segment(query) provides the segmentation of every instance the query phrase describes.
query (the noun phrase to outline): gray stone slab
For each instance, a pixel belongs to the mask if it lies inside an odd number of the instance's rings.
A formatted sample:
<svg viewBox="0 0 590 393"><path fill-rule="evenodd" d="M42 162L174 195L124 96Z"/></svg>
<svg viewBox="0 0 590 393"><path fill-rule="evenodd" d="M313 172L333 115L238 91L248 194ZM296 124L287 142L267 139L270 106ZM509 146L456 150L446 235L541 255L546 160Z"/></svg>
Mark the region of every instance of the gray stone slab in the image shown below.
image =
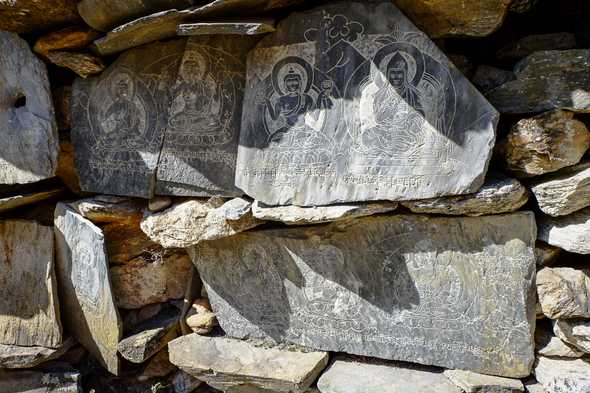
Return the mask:
<svg viewBox="0 0 590 393"><path fill-rule="evenodd" d="M57 349L62 343L62 332L59 316L56 276L54 270L54 246L52 229L32 221L16 220L2 220L0 224L0 345L40 346Z"/></svg>
<svg viewBox="0 0 590 393"><path fill-rule="evenodd" d="M351 201L421 199L474 192L482 185L494 141L498 114L480 93L449 61L427 36L421 32L390 2L377 3L343 2L301 13L294 13L279 24L275 33L264 38L249 54L247 83L238 156L236 185L251 196L269 205L323 205Z"/></svg>
<svg viewBox="0 0 590 393"><path fill-rule="evenodd" d="M584 254L590 254L590 207L588 207L565 216L553 217L542 215L538 215L537 219L538 227L538 239L551 245L573 253Z"/></svg>
<svg viewBox="0 0 590 393"><path fill-rule="evenodd" d="M60 293L62 318L78 341L89 351L112 373L116 375L119 371L119 360L117 356L117 345L122 335L122 325L113 298L108 270L108 263L103 233L99 228L64 204L59 202L55 211L55 236L56 240L57 272L60 285Z"/></svg>
<svg viewBox="0 0 590 393"><path fill-rule="evenodd" d="M177 34L181 36L206 35L256 35L267 34L275 31L274 23L272 20L266 21L257 21L242 21L212 22L190 23L178 25Z"/></svg>
<svg viewBox="0 0 590 393"><path fill-rule="evenodd" d="M57 168L59 146L57 128L46 67L31 51L26 41L19 38L16 34L0 31L0 53L5 54L0 59L0 138L11 143L0 143L0 184L20 184L36 182L54 176Z"/></svg>
<svg viewBox="0 0 590 393"><path fill-rule="evenodd" d="M524 392L524 386L521 380L487 375L461 370L445 370L443 374L459 387L464 393L513 393Z"/></svg>
<svg viewBox="0 0 590 393"><path fill-rule="evenodd" d="M0 391L7 393L83 393L81 382L82 378L79 372L75 371L60 372L18 371L8 371L0 370Z"/></svg>
<svg viewBox="0 0 590 393"><path fill-rule="evenodd" d="M546 214L553 216L560 216L567 215L584 208L590 206L590 162L585 162L550 175L530 184L530 188L536 199L541 210Z"/></svg>
<svg viewBox="0 0 590 393"><path fill-rule="evenodd" d="M57 359L63 355L77 343L73 338L67 338L60 347L56 349L38 346L26 346L6 345L0 344L0 369L13 369L32 368L50 360Z"/></svg>
<svg viewBox="0 0 590 393"><path fill-rule="evenodd" d="M535 268L534 245L536 228L533 215L526 212L478 218L450 218L407 215L360 218L342 228L338 223L322 226L245 232L232 237L202 243L192 250L192 254L221 327L228 335L239 338L256 337L282 342L290 342L318 349L456 368L510 377L528 376L533 360L533 333L535 322L535 298L533 280Z"/></svg>

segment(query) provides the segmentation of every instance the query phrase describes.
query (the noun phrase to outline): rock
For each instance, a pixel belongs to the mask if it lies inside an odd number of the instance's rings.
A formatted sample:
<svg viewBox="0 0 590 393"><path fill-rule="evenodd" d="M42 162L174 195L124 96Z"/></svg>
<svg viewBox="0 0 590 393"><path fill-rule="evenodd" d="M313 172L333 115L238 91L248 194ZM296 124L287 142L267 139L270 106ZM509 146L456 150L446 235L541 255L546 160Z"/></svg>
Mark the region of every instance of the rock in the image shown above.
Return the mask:
<svg viewBox="0 0 590 393"><path fill-rule="evenodd" d="M515 75L512 71L508 71L494 67L485 65L480 65L477 69L474 76L470 79L477 88L483 93L493 89L505 83L516 79Z"/></svg>
<svg viewBox="0 0 590 393"><path fill-rule="evenodd" d="M554 335L552 331L541 326L537 325L535 333L536 352L542 356L556 357L579 358L585 354L573 346L566 343Z"/></svg>
<svg viewBox="0 0 590 393"><path fill-rule="evenodd" d="M250 196L268 205L313 206L377 200L412 200L476 192L482 185L493 145L498 114L477 90L449 61L437 47L390 3L368 4L364 2L347 2L329 5L301 13L293 13L279 24L275 33L267 36L249 53L247 79L236 173L236 185ZM288 114L276 110L282 105L292 105L294 99L304 103ZM392 35L392 22L397 28Z"/></svg>
<svg viewBox="0 0 590 393"><path fill-rule="evenodd" d="M83 194L80 185L79 177L74 160L74 150L69 134L60 134L59 142L60 146L60 150L57 170L56 175L70 191L76 194Z"/></svg>
<svg viewBox="0 0 590 393"><path fill-rule="evenodd" d="M590 354L590 321L586 320L579 320L570 319L566 320L558 320L554 321L554 334L566 343L587 354Z"/></svg>
<svg viewBox="0 0 590 393"><path fill-rule="evenodd" d="M183 248L192 246L206 240L213 240L234 235L252 228L263 223L252 216L251 207L251 202L238 198L228 201L221 205L220 199L213 198L209 200L189 200L175 204L170 208L161 212L146 216L141 223L141 230L154 241L166 248L172 248L176 247Z"/></svg>
<svg viewBox="0 0 590 393"><path fill-rule="evenodd" d="M3 212L27 205L32 204L50 199L60 196L64 193L65 189L61 188L51 189L51 190L28 193L23 193L23 194L4 197L0 197L0 212Z"/></svg>
<svg viewBox="0 0 590 393"><path fill-rule="evenodd" d="M62 343L62 331L60 321L56 279L54 269L54 250L52 229L38 224L32 221L18 220L0 220L0 344L26 346L41 346L51 348L59 348Z"/></svg>
<svg viewBox="0 0 590 393"><path fill-rule="evenodd" d="M52 89L52 93L56 120L59 131L69 131L71 127L70 105L71 99L71 86L67 85L65 86L59 86ZM59 158L60 162L62 159L61 155L63 154L62 139L65 139L69 141L69 132L59 133L60 141L60 147L61 149Z"/></svg>
<svg viewBox="0 0 590 393"><path fill-rule="evenodd" d="M211 306L207 298L201 298L195 300L186 316L186 325L195 333L203 335L209 334L218 323L214 313L211 310Z"/></svg>
<svg viewBox="0 0 590 393"><path fill-rule="evenodd" d="M353 203L336 205L305 207L296 206L292 205L288 206L268 206L256 200L252 206L252 213L254 217L261 220L280 221L289 225L303 225L324 223L335 221L350 220L361 217L390 212L397 209L398 204L394 202L360 203Z"/></svg>
<svg viewBox="0 0 590 393"><path fill-rule="evenodd" d="M106 195L100 195L94 197L80 200L70 203L71 207L78 213L94 223L104 224L105 223L124 223L133 224L142 217L142 213L145 203L140 200L129 198Z"/></svg>
<svg viewBox="0 0 590 393"><path fill-rule="evenodd" d="M540 304L544 314L549 318L553 319L574 318L590 318L590 271L564 267L553 268L545 267L538 271L536 279L537 291Z"/></svg>
<svg viewBox="0 0 590 393"><path fill-rule="evenodd" d="M0 119L2 139L12 142L0 144L0 184L19 184L36 182L54 176L57 168L59 148L56 122L47 73L45 65L31 53L27 43L15 34L0 31L0 53L11 53L0 61L0 78L3 82L0 86ZM4 12L0 8L0 15Z"/></svg>
<svg viewBox="0 0 590 393"><path fill-rule="evenodd" d="M229 238L202 243L190 251L223 332L235 338L260 338L309 346L317 349L465 369L510 377L528 376L533 360L533 336L535 317L535 299L533 281L535 268L534 251L535 224L531 212L480 218L453 218L404 215L360 218L342 227L335 223L330 225L244 232ZM261 302L260 293L266 294Z"/></svg>
<svg viewBox="0 0 590 393"><path fill-rule="evenodd" d="M590 134L583 122L573 119L573 113L561 110L557 110L519 121L511 130L506 139L499 144L499 153L504 158L507 168L521 177L529 177L556 171L565 167L577 164L590 146Z"/></svg>
<svg viewBox="0 0 590 393"><path fill-rule="evenodd" d="M444 375L448 378L466 393L484 393L488 392L501 393L509 393L524 392L524 386L520 380L493 376L475 373L470 371L458 370L445 370Z"/></svg>
<svg viewBox="0 0 590 393"><path fill-rule="evenodd" d="M517 13L525 13L531 10L538 2L538 0L512 0L511 5L510 3L509 11Z"/></svg>
<svg viewBox="0 0 590 393"><path fill-rule="evenodd" d="M234 35L256 35L267 34L275 31L274 21L270 20L255 21L225 22L216 22L196 23L180 24L177 29L177 34L181 36L206 35L223 35L227 34Z"/></svg>
<svg viewBox="0 0 590 393"><path fill-rule="evenodd" d="M108 264L103 234L100 229L65 204L59 202L55 211L55 229L57 264L57 273L60 285L60 293L62 317L76 339L90 352L112 373L116 375L119 371L119 361L117 355L117 346L122 333L122 325L114 302L108 270Z"/></svg>
<svg viewBox="0 0 590 393"><path fill-rule="evenodd" d="M537 266L540 267L548 266L552 265L560 254L562 250L560 248L552 246L544 242L537 241L535 247L535 251L537 262Z"/></svg>
<svg viewBox="0 0 590 393"><path fill-rule="evenodd" d="M174 365L170 363L168 350L164 348L156 354L151 358L150 358L141 374L137 379L140 381L146 381L155 378L161 378L166 376L178 369Z"/></svg>
<svg viewBox="0 0 590 393"><path fill-rule="evenodd" d="M556 217L538 216L537 220L538 230L538 239L552 245L573 253L584 254L590 254L590 208L586 208L566 216Z"/></svg>
<svg viewBox="0 0 590 393"><path fill-rule="evenodd" d="M254 343L221 337L206 337L192 334L177 339L169 343L170 361L184 371L220 390L226 390L236 386L248 384L275 392L301 392L308 389L328 363L328 353L313 351L308 352L255 345Z"/></svg>
<svg viewBox="0 0 590 393"><path fill-rule="evenodd" d="M14 392L19 393L83 393L81 382L82 378L79 372L75 371L61 372L17 371L12 371L0 370L0 391L8 393Z"/></svg>
<svg viewBox="0 0 590 393"><path fill-rule="evenodd" d="M181 370L178 370L170 379L170 383L174 389L174 393L191 393L195 391L199 386L203 384L201 381L193 377Z"/></svg>
<svg viewBox="0 0 590 393"><path fill-rule="evenodd" d="M138 258L142 258L149 261L154 260L159 260L164 253L162 247L148 238L141 230L139 220L128 222L118 222L110 223L104 226L103 230L106 242L107 252L110 264L125 264Z"/></svg>
<svg viewBox="0 0 590 393"><path fill-rule="evenodd" d="M574 49L562 51L540 51L532 54L519 62L515 68L516 79L486 93L487 97L495 108L502 113L511 114L535 113L555 109L567 109L580 112L590 112L590 81L590 50L582 49ZM552 89L546 89L549 85Z"/></svg>
<svg viewBox="0 0 590 393"><path fill-rule="evenodd" d="M54 64L60 67L64 67L70 69L82 78L86 78L92 75L99 74L104 71L105 67L103 61L99 57L86 53L80 53L61 51L51 51L44 56Z"/></svg>
<svg viewBox="0 0 590 393"><path fill-rule="evenodd" d="M507 213L515 211L524 205L528 200L528 191L521 183L514 179L505 176L501 174L490 174L483 186L476 193L461 196L445 197L425 200L421 200L406 202L401 202L403 206L416 213L423 213L453 215L479 216L483 215Z"/></svg>
<svg viewBox="0 0 590 393"><path fill-rule="evenodd" d="M428 393L432 392L443 393L459 393L460 391L437 369L399 363L362 362L342 357L337 357L328 370L323 373L318 382L318 388L321 393L358 393L362 392L373 393L407 392L418 393Z"/></svg>
<svg viewBox="0 0 590 393"><path fill-rule="evenodd" d="M78 25L76 26L72 26L41 36L35 43L33 50L37 53L44 55L52 51L75 50L81 50L87 47L96 39L100 37L101 33L86 26Z"/></svg>
<svg viewBox="0 0 590 393"><path fill-rule="evenodd" d="M149 304L163 302L173 299L179 299L183 298L187 282L188 274L192 263L183 249L176 251L162 251L162 255L157 255L150 261L140 257L121 265L117 265L110 268L110 273L115 301L118 307L126 309L140 308Z"/></svg>
<svg viewBox="0 0 590 393"><path fill-rule="evenodd" d="M12 1L8 0L0 3L0 30L4 30L19 33L31 33L48 29L56 26L63 25L78 21L79 17L76 8L77 0L53 0L49 1L27 0L22 0ZM3 48L0 52L5 53L12 53L10 52L4 52Z"/></svg>
<svg viewBox="0 0 590 393"><path fill-rule="evenodd" d="M529 378L525 383L525 388L527 393L547 393L547 392L540 383L539 383L533 378Z"/></svg>
<svg viewBox="0 0 590 393"><path fill-rule="evenodd" d="M574 34L565 32L553 33L527 36L515 41L511 42L497 51L496 58L502 62L514 62L533 54L534 52L552 50L566 50L576 48L577 42Z"/></svg>
<svg viewBox="0 0 590 393"><path fill-rule="evenodd" d="M0 369L13 369L32 368L50 360L57 359L63 355L77 343L70 337L69 339L65 340L61 346L56 349L38 346L26 346L6 345L0 344Z"/></svg>
<svg viewBox="0 0 590 393"><path fill-rule="evenodd" d="M590 389L590 363L581 359L560 359L544 357L541 356L537 358L534 371L536 379L542 384L547 393L587 393Z"/></svg>
<svg viewBox="0 0 590 393"><path fill-rule="evenodd" d="M590 206L590 162L583 163L563 170L553 175L545 177L541 180L534 182L530 188L537 200L540 209L546 214L553 216L561 216L569 214L584 208Z"/></svg>
<svg viewBox="0 0 590 393"><path fill-rule="evenodd" d="M166 209L172 205L172 199L169 197L167 197L158 196L151 199L150 200L148 204L148 210L153 213L161 211Z"/></svg>

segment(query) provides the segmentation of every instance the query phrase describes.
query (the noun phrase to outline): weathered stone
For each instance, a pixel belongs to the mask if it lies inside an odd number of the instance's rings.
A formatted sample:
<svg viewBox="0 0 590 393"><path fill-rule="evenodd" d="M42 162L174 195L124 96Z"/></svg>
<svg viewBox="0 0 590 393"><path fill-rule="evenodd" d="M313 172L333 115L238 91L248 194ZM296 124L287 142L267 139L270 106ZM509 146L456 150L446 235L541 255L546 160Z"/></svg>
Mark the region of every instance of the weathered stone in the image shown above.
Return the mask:
<svg viewBox="0 0 590 393"><path fill-rule="evenodd" d="M214 313L211 310L211 306L207 298L199 298L194 301L186 316L186 325L195 333L203 335L211 332L218 323Z"/></svg>
<svg viewBox="0 0 590 393"><path fill-rule="evenodd" d="M537 324L535 335L536 352L541 356L558 357L579 358L585 354L573 346L564 342L558 337L553 334L553 331Z"/></svg>
<svg viewBox="0 0 590 393"><path fill-rule="evenodd" d="M77 0L53 0L49 1L27 0L8 0L0 3L0 30L12 31L18 33L30 33L45 30L52 27L66 24L78 21L79 17L76 8ZM5 52L3 48L0 53L12 53L10 52Z"/></svg>
<svg viewBox="0 0 590 393"><path fill-rule="evenodd" d="M214 387L221 390L226 390L236 386L249 384L276 392L301 392L307 389L315 380L328 363L328 354L323 352L308 352L255 345L254 343L221 337L206 337L192 334L177 339L169 343L170 361L181 369Z"/></svg>
<svg viewBox="0 0 590 393"><path fill-rule="evenodd" d="M552 245L563 249L570 252L582 254L590 254L590 208L586 208L566 216L552 217L541 215L537 217L538 231L538 239Z"/></svg>
<svg viewBox="0 0 590 393"><path fill-rule="evenodd" d="M494 107L502 113L512 114L535 113L559 108L582 112L590 112L590 57L590 50L584 49L561 51L542 51L536 52L519 62L514 69L517 79L490 91L485 95ZM551 86L550 90L546 86Z"/></svg>
<svg viewBox="0 0 590 393"><path fill-rule="evenodd" d="M237 198L224 202L216 197L209 200L188 200L174 205L170 208L161 212L146 216L141 223L141 230L155 242L167 248L183 248L192 246L206 240L213 240L234 235L252 228L264 222L254 218L251 211L251 203L241 198Z"/></svg>
<svg viewBox="0 0 590 393"><path fill-rule="evenodd" d="M546 243L541 241L537 241L535 247L535 251L538 268L539 267L549 266L553 264L561 253L562 250L560 248L552 246Z"/></svg>
<svg viewBox="0 0 590 393"><path fill-rule="evenodd" d="M56 175L64 184L68 189L76 194L82 194L78 172L75 165L74 148L70 139L69 134L60 134L59 142L60 146L60 150L57 170L56 171Z"/></svg>
<svg viewBox="0 0 590 393"><path fill-rule="evenodd" d="M226 34L235 35L254 35L267 34L275 31L274 21L270 20L254 21L239 21L196 23L182 24L177 27L177 34L181 36L206 35L222 35Z"/></svg>
<svg viewBox="0 0 590 393"><path fill-rule="evenodd" d="M269 205L289 205L310 206L373 200L411 200L475 192L482 185L493 145L498 114L479 92L449 61L439 49L389 2L377 3L343 2L301 13L293 13L279 24L275 33L267 36L248 54L248 73L236 174L236 185L254 198Z"/></svg>
<svg viewBox="0 0 590 393"><path fill-rule="evenodd" d="M525 384L525 388L527 393L547 393L547 392L540 383L538 383L534 377L529 378L531 379L526 380Z"/></svg>
<svg viewBox="0 0 590 393"><path fill-rule="evenodd" d="M45 56L49 61L58 66L70 69L82 78L86 78L92 75L99 74L104 71L105 67L103 60L94 55L86 53L79 53L63 51L50 51Z"/></svg>
<svg viewBox="0 0 590 393"><path fill-rule="evenodd" d="M56 173L59 148L57 130L49 83L45 65L31 52L27 43L15 34L0 31L0 53L11 55L0 58L0 135L2 140L11 142L0 144L0 184L15 184L30 183L52 177ZM0 3L0 15L3 8Z"/></svg>
<svg viewBox="0 0 590 393"><path fill-rule="evenodd" d="M117 374L119 370L119 360L117 356L117 345L121 337L122 327L113 298L103 233L100 229L65 204L59 202L55 211L55 230L58 279L60 283L60 294L62 318L78 341L89 351L113 374Z"/></svg>
<svg viewBox="0 0 590 393"><path fill-rule="evenodd" d="M70 111L71 95L71 86L68 85L64 86L59 86L52 89L52 94L57 125L60 131L69 131L71 127L71 115ZM69 133L60 133L59 135L60 139L60 147L61 149L59 158L60 162L62 159L61 155L63 154L62 139L67 139L69 142Z"/></svg>
<svg viewBox="0 0 590 393"><path fill-rule="evenodd" d="M469 371L459 370L445 370L444 375L448 378L466 393L486 393L490 392L497 393L509 393L524 392L524 386L520 380L480 374Z"/></svg>
<svg viewBox="0 0 590 393"><path fill-rule="evenodd" d="M56 279L54 269L54 250L52 229L38 224L32 221L16 220L5 220L0 223L0 344L57 348L62 344L62 332L59 316Z"/></svg>
<svg viewBox="0 0 590 393"><path fill-rule="evenodd" d="M512 129L505 140L499 144L499 153L504 156L507 168L522 177L534 176L556 171L562 168L574 165L578 163L590 146L590 133L583 122L573 119L573 113L568 111L556 110L539 115L532 118L519 121Z"/></svg>
<svg viewBox="0 0 590 393"><path fill-rule="evenodd" d="M69 205L81 215L94 223L133 223L142 218L142 211L146 204L141 201L136 199L104 195L100 195L92 198L83 199L78 201L73 202Z"/></svg>
<svg viewBox="0 0 590 393"><path fill-rule="evenodd" d="M561 359L545 357L541 356L537 358L534 371L536 379L542 384L547 393L587 393L590 389L590 363L581 359Z"/></svg>
<svg viewBox="0 0 590 393"><path fill-rule="evenodd" d="M538 203L540 209L545 213L552 216L563 216L584 208L590 206L590 162L584 162L584 163L565 169L533 183L530 188L534 195Z"/></svg>
<svg viewBox="0 0 590 393"><path fill-rule="evenodd" d="M75 371L61 372L17 371L10 371L0 370L0 392L10 393L83 393L81 382L82 378L79 372Z"/></svg>
<svg viewBox="0 0 590 393"><path fill-rule="evenodd" d="M538 271L536 279L538 298L544 314L549 318L553 319L564 318L590 318L590 271L564 267L551 268L546 267Z"/></svg>
<svg viewBox="0 0 590 393"><path fill-rule="evenodd" d="M110 264L124 264L141 257L147 260L158 260L163 253L162 247L148 238L140 229L140 222L139 221L121 222L116 222L105 225L103 229L106 242L107 252Z"/></svg>
<svg viewBox="0 0 590 393"><path fill-rule="evenodd" d="M590 321L578 319L569 319L567 320L558 320L554 321L554 326L553 326L555 335L568 344L587 354L590 354Z"/></svg>
<svg viewBox="0 0 590 393"><path fill-rule="evenodd" d="M174 374L170 380L170 384L174 387L174 393L192 393L203 383L199 380L195 378L181 370L180 370Z"/></svg>
<svg viewBox="0 0 590 393"><path fill-rule="evenodd" d="M72 26L44 35L37 40L34 45L33 50L37 53L44 55L51 51L60 50L80 50L85 48L101 35L101 33L86 26L78 25L80 26Z"/></svg>
<svg viewBox="0 0 590 393"><path fill-rule="evenodd" d="M140 381L146 381L155 378L161 378L166 376L170 374L178 368L169 362L169 354L167 348L164 348L158 352L147 361L147 364L141 373L137 378Z"/></svg>
<svg viewBox="0 0 590 393"><path fill-rule="evenodd" d="M305 207L296 206L292 205L288 206L268 206L256 200L252 206L252 213L254 217L261 220L280 221L289 225L301 225L316 224L337 221L348 220L371 215L390 212L397 209L398 204L394 202L360 203L353 203L336 205Z"/></svg>
<svg viewBox="0 0 590 393"><path fill-rule="evenodd" d="M574 34L565 32L553 33L527 36L508 44L500 49L496 54L496 58L503 62L514 62L539 51L554 50L566 50L576 48L577 44L576 38Z"/></svg>
<svg viewBox="0 0 590 393"><path fill-rule="evenodd" d="M528 376L533 359L533 332L535 320L533 275L535 269L534 250L535 225L531 212L480 218L450 218L407 215L360 218L342 228L338 223L320 226L246 232L230 238L204 242L191 251L220 326L228 335L239 338L256 337L300 344L319 349L458 368L512 377ZM261 302L260 293L266 294Z"/></svg>
<svg viewBox="0 0 590 393"><path fill-rule="evenodd" d="M516 79L515 75L512 71L508 71L494 67L485 65L480 65L477 69L474 76L471 79L474 85L483 93L493 89L505 83Z"/></svg>
<svg viewBox="0 0 590 393"><path fill-rule="evenodd" d="M0 344L0 368L11 369L32 368L50 360L59 358L75 345L76 341L69 337L58 349L36 346L26 346L6 345Z"/></svg>
<svg viewBox="0 0 590 393"><path fill-rule="evenodd" d="M500 174L492 174L487 177L485 184L476 193L460 196L445 197L432 199L406 202L402 202L403 206L416 213L424 213L454 215L481 216L482 215L506 213L516 211L528 201L528 191L520 182Z"/></svg>
<svg viewBox="0 0 590 393"><path fill-rule="evenodd" d="M323 373L318 382L318 388L321 393L383 393L398 392L429 393L433 392L442 393L457 393L461 392L437 369L398 363L382 363L376 362L366 363L344 358L337 358L327 371Z"/></svg>
<svg viewBox="0 0 590 393"><path fill-rule="evenodd" d="M158 196L151 199L150 200L148 204L148 210L151 212L158 212L166 209L172 205L172 199L169 197L162 196Z"/></svg>
<svg viewBox="0 0 590 393"><path fill-rule="evenodd" d="M62 188L52 189L53 190L35 192L29 193L25 193L18 195L4 197L0 197L0 212L3 212L27 205L54 198L63 194L65 190Z"/></svg>

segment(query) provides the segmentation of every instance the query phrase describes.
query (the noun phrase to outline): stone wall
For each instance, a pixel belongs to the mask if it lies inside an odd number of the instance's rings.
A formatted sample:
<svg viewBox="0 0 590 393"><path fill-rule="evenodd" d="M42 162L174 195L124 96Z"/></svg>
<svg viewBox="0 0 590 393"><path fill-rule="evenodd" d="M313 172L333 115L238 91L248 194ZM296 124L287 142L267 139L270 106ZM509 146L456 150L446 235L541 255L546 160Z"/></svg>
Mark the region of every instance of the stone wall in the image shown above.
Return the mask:
<svg viewBox="0 0 590 393"><path fill-rule="evenodd" d="M0 1L0 301L0 393L177 393L206 392L363 393L590 392L590 246L590 55L589 6L585 1L507 0L464 1L160 0Z"/></svg>

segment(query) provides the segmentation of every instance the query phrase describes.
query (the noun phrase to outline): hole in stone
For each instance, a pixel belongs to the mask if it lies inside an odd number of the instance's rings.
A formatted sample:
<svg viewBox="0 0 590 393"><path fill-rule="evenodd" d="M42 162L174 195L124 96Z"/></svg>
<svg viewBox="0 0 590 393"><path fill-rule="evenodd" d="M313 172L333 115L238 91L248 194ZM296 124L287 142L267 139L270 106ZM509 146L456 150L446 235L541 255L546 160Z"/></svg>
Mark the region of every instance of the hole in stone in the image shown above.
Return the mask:
<svg viewBox="0 0 590 393"><path fill-rule="evenodd" d="M14 107L16 108L20 108L26 106L27 102L27 99L25 95L19 95L16 99L14 103Z"/></svg>

